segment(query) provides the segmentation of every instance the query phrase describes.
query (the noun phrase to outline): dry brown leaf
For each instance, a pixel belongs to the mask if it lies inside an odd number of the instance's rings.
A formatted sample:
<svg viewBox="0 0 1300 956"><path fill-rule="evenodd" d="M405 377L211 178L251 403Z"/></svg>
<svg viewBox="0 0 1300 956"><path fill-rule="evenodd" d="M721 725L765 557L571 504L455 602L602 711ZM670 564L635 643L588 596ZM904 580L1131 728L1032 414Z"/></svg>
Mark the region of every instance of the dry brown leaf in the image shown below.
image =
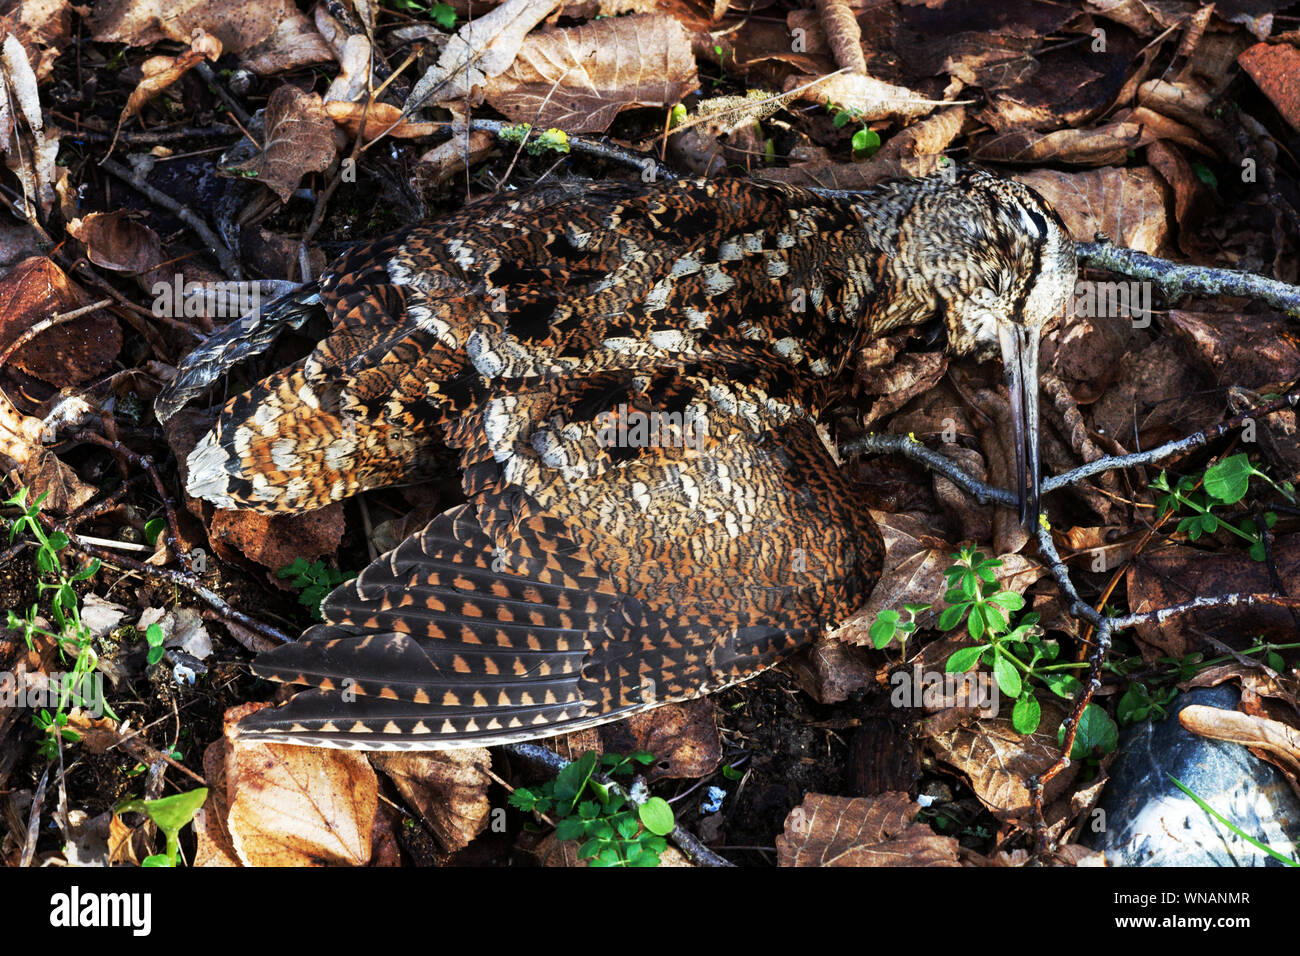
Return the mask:
<svg viewBox="0 0 1300 956"><path fill-rule="evenodd" d="M820 704L834 704L848 699L850 695L874 685L877 671L874 659L867 649L846 643L835 637L824 635L819 637L807 651L786 660L782 666L793 674L801 689Z"/></svg>
<svg viewBox="0 0 1300 956"><path fill-rule="evenodd" d="M161 239L152 229L134 219L126 209L106 213L91 212L81 219L75 219L68 223L67 231L86 246L86 256L95 264L110 270L141 275L157 267L162 260Z"/></svg>
<svg viewBox="0 0 1300 956"><path fill-rule="evenodd" d="M429 68L416 84L408 101L413 106L445 105L459 111L482 102L482 88L488 80L509 68L530 31L560 5L560 0L506 0L486 14L475 18L450 37L436 64Z"/></svg>
<svg viewBox="0 0 1300 956"><path fill-rule="evenodd" d="M22 43L27 50L29 59L33 64L37 80L44 81L49 77L56 59L70 40L73 8L69 0L9 0L0 6L5 16L10 17L17 10L16 22L11 23L9 29Z"/></svg>
<svg viewBox="0 0 1300 956"><path fill-rule="evenodd" d="M915 397L929 391L943 378L948 366L947 356L940 352L906 353L890 365L872 371L861 378L864 390L869 394L878 396L862 424L868 428L878 420L896 411Z"/></svg>
<svg viewBox="0 0 1300 956"><path fill-rule="evenodd" d="M722 759L721 743L717 727L714 702L707 698L666 705L598 728L602 744L601 752L627 754L638 750L655 754L656 761L647 767L637 769L650 781L672 778L700 778L716 770Z"/></svg>
<svg viewBox="0 0 1300 956"><path fill-rule="evenodd" d="M1300 772L1300 731L1279 721L1230 710L1201 705L1190 705L1179 711L1179 722L1186 729L1203 737L1235 743L1251 748L1262 749L1286 762L1294 772Z"/></svg>
<svg viewBox="0 0 1300 956"><path fill-rule="evenodd" d="M1035 189L1052 204L1061 216L1074 239L1081 242L1092 241L1096 233L1103 232L1116 244L1157 256L1168 234L1165 187L1155 172L1147 167L1133 168L1111 168L1072 173L1064 173L1051 170L1035 170L1015 175L1017 180Z"/></svg>
<svg viewBox="0 0 1300 956"><path fill-rule="evenodd" d="M1238 58L1238 62L1292 128L1300 130L1300 51L1294 46L1286 43L1276 44L1261 42L1244 51Z"/></svg>
<svg viewBox="0 0 1300 956"><path fill-rule="evenodd" d="M468 144L461 136L454 136L420 156L417 162L422 170L433 183L442 183L463 171L467 164L471 166L483 161L495 147L496 137L487 131L474 131L469 133Z"/></svg>
<svg viewBox="0 0 1300 956"><path fill-rule="evenodd" d="M959 846L954 838L936 835L927 825L911 822L921 808L903 792L892 791L868 798L849 798L810 793L786 818L783 833L777 836L778 865L785 867L834 866L956 866Z"/></svg>
<svg viewBox="0 0 1300 956"><path fill-rule="evenodd" d="M246 705L225 712L226 736L233 744L227 759L228 828L235 853L246 866L281 866L366 865L372 857L372 836L379 797L376 774L363 754L344 750L255 743L233 737L233 725L251 709Z"/></svg>
<svg viewBox="0 0 1300 956"><path fill-rule="evenodd" d="M1218 384L1258 389L1266 385L1300 378L1300 349L1286 334L1292 322L1280 313L1255 313L1251 314L1190 312L1182 310L1169 310L1168 317L1177 336Z"/></svg>
<svg viewBox="0 0 1300 956"><path fill-rule="evenodd" d="M951 105L927 99L912 90L884 82L867 75L849 73L832 75L820 80L800 93L802 98L857 111L857 117L866 122L885 119L895 119L906 122L929 114L937 106ZM808 83L809 77L791 76L786 82L785 91L789 92Z"/></svg>
<svg viewBox="0 0 1300 956"><path fill-rule="evenodd" d="M1022 735L1012 727L1009 706L1002 708L1003 714L930 734L928 722L922 724L923 733L929 734L926 743L936 758L963 773L976 795L995 817L1004 822L1016 822L1028 819L1029 807L1028 781L1051 766L1061 754L1057 739L1058 728L1065 716L1065 709L1054 699L1043 700L1040 726L1034 734ZM1080 768L1077 762L1060 773L1047 786L1045 802L1050 803L1066 790Z"/></svg>
<svg viewBox="0 0 1300 956"><path fill-rule="evenodd" d="M545 29L527 37L510 67L485 81L484 97L488 103L516 122L527 122L543 127L559 127L571 133L603 132L622 110L640 106L672 106L699 84L689 35L680 23L668 16L635 16L601 20L566 28Z"/></svg>
<svg viewBox="0 0 1300 956"><path fill-rule="evenodd" d="M488 824L492 809L486 793L492 781L487 772L491 766L491 755L485 748L471 748L424 754L416 753L375 753L370 755L371 763L389 777L405 799L417 809L444 850L453 852L467 846Z"/></svg>
<svg viewBox="0 0 1300 956"><path fill-rule="evenodd" d="M106 374L112 367L122 344L122 331L113 317L102 311L96 311L53 326L39 334L9 357L8 362L24 372L59 388L76 385ZM76 310L88 303L84 294L51 259L37 256L25 259L0 278L0 348L7 347L31 327L56 315Z"/></svg>
<svg viewBox="0 0 1300 956"><path fill-rule="evenodd" d="M191 43L191 49L176 57L162 56L153 57L141 64L142 78L130 95L118 121L117 130L129 119L139 114L144 105L170 87L205 58L213 62L217 61L222 53L220 41L200 30Z"/></svg>
<svg viewBox="0 0 1300 956"><path fill-rule="evenodd" d="M195 818L196 849L193 865L197 867L238 867L242 865L234 848L226 821L229 810L227 795L227 762L232 746L229 740L223 737L208 745L203 756L204 777L209 791L203 807Z"/></svg>
<svg viewBox="0 0 1300 956"><path fill-rule="evenodd" d="M342 502L334 502L324 508L296 514L271 515L245 510L216 510L208 529L209 540L219 556L228 560L242 556L273 570L278 570L300 557L310 561L337 552L345 528Z"/></svg>
<svg viewBox="0 0 1300 956"><path fill-rule="evenodd" d="M265 141L262 152L248 161L225 169L225 174L235 176L250 174L275 192L286 203L305 174L326 170L334 160L337 150L334 135L334 124L324 107L319 94L304 92L286 84L271 94L265 112Z"/></svg>
<svg viewBox="0 0 1300 956"><path fill-rule="evenodd" d="M333 58L332 51L310 20L300 12L295 11L292 15L278 22L275 30L271 35L251 47L242 54L241 61L245 68L260 76L267 76L311 65L330 62Z"/></svg>
<svg viewBox="0 0 1300 956"><path fill-rule="evenodd" d="M227 53L238 54L271 37L281 23L301 14L292 0L97 0L89 19L95 42L125 43L133 47L147 47L166 39L189 44L195 30L200 29L217 38Z"/></svg>
<svg viewBox="0 0 1300 956"><path fill-rule="evenodd" d="M861 46L862 34L854 12L847 0L817 0L816 5L826 39L838 67L849 69L853 73L864 74L868 72L865 58Z"/></svg>
<svg viewBox="0 0 1300 956"><path fill-rule="evenodd" d="M1273 589L1267 568L1242 551L1209 551L1177 545L1144 552L1144 561L1129 568L1126 577L1130 608L1138 614L1192 600L1196 597L1233 593L1271 593ZM1248 636L1262 635L1265 640L1294 641L1295 627L1293 618L1286 608L1270 606L1224 606L1207 608L1135 626L1141 652L1148 662L1165 655L1180 657L1202 647L1205 633L1231 646L1241 647ZM1284 593L1296 593L1300 585L1300 539L1290 536L1275 539L1272 556ZM1202 537L1199 544L1204 547L1208 539Z"/></svg>
<svg viewBox="0 0 1300 956"><path fill-rule="evenodd" d="M412 122L402 119L400 109L390 104L379 102L370 103L368 110L365 103L334 100L323 105L328 117L348 132L350 136L357 136L362 127L362 116L366 117L364 138L373 138L383 133L396 138L417 138L430 135L446 129L446 124L433 122Z"/></svg>

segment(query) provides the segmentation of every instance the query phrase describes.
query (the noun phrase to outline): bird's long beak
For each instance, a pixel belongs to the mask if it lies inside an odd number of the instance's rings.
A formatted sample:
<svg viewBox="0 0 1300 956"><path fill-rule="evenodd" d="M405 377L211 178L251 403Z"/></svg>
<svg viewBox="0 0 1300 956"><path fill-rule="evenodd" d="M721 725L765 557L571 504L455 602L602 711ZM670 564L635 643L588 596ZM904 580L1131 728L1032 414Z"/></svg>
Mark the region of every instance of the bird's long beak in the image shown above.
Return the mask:
<svg viewBox="0 0 1300 956"><path fill-rule="evenodd" d="M1040 469L1039 452L1038 371L1039 328L1035 326L1025 326L1003 321L999 326L1000 344L1012 412L1016 458L1017 491L1021 525L1031 529L1038 519Z"/></svg>

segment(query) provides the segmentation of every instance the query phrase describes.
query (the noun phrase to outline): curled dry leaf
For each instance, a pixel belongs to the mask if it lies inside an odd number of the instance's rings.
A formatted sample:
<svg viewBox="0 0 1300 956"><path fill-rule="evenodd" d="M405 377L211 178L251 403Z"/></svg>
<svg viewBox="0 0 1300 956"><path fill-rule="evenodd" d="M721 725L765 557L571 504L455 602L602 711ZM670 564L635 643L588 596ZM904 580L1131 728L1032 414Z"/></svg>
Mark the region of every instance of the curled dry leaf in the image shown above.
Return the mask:
<svg viewBox="0 0 1300 956"><path fill-rule="evenodd" d="M827 41L838 66L859 74L867 74L867 65L861 46L862 34L854 12L847 0L817 0L816 6Z"/></svg>
<svg viewBox="0 0 1300 956"><path fill-rule="evenodd" d="M443 849L451 853L464 847L487 827L492 808L487 796L490 779L491 755L485 748L471 748L423 754L411 753L375 753L370 755L371 763L389 777L403 797L417 809Z"/></svg>
<svg viewBox="0 0 1300 956"><path fill-rule="evenodd" d="M414 122L403 119L401 112L397 107L381 102L370 103L368 111L365 103L336 101L325 103L325 111L329 118L354 137L362 130L362 118L365 117L365 128L361 135L368 139L384 134L397 138L418 138L446 130L446 124L433 122Z"/></svg>
<svg viewBox="0 0 1300 956"><path fill-rule="evenodd" d="M1293 773L1300 773L1300 731L1279 721L1235 711L1200 705L1189 705L1179 712L1179 722L1185 729L1204 737L1236 743L1251 748L1262 749L1287 764Z"/></svg>
<svg viewBox="0 0 1300 956"><path fill-rule="evenodd" d="M22 43L13 34L7 34L0 46L0 65L3 69L3 89L0 94L0 150L4 151L6 163L22 183L28 221L35 221L37 205L43 216L48 214L55 202L56 165L59 137L53 130L45 128L37 87L37 79ZM22 148L16 148L15 137L22 137ZM18 125L19 117L24 121L25 129Z"/></svg>
<svg viewBox="0 0 1300 956"><path fill-rule="evenodd" d="M416 84L408 101L408 110L438 104L463 110L465 101L474 106L482 101L482 88L488 80L509 68L530 31L560 5L561 0L506 0L489 12L470 21L448 40L436 64L430 67Z"/></svg>
<svg viewBox="0 0 1300 956"><path fill-rule="evenodd" d="M909 89L883 82L865 74L831 74L800 93L802 98L854 110L862 121L893 119L905 122L927 115L937 106L944 106L949 104L928 99ZM788 92L808 83L808 77L791 76L784 87Z"/></svg>
<svg viewBox="0 0 1300 956"><path fill-rule="evenodd" d="M167 89L205 58L213 62L217 61L222 53L221 43L218 39L199 30L197 35L191 42L191 48L177 57L161 56L152 57L141 65L142 79L130 95L118 121L118 132L127 120L139 114L144 105Z"/></svg>
<svg viewBox="0 0 1300 956"><path fill-rule="evenodd" d="M958 866L959 843L953 838L936 835L927 825L911 822L921 808L903 792L891 791L869 798L849 798L810 793L786 818L783 833L777 836L778 865L785 867L836 866Z"/></svg>
<svg viewBox="0 0 1300 956"><path fill-rule="evenodd" d="M95 264L110 270L141 275L155 268L162 261L161 240L152 229L133 218L126 209L106 213L91 212L81 219L74 219L67 225L67 232L85 245L87 258Z"/></svg>
<svg viewBox="0 0 1300 956"><path fill-rule="evenodd" d="M233 743L226 761L226 789L229 806L227 824L234 852L246 866L279 866L366 865L370 860L378 797L377 776L364 755L353 751L253 743L233 737L233 725L261 704L228 709L225 716L226 737Z"/></svg>
<svg viewBox="0 0 1300 956"><path fill-rule="evenodd" d="M473 165L485 159L494 147L497 138L487 131L471 131L468 137L468 145L463 136L455 136L421 155L418 162L422 169L434 183L442 183L464 170L467 164Z"/></svg>
<svg viewBox="0 0 1300 956"><path fill-rule="evenodd" d="M622 110L639 106L672 106L699 84L689 35L680 23L668 16L633 16L600 20L572 27L541 30L527 37L510 67L487 80L483 94L489 104L517 122L529 122L542 127L559 127L571 133L603 132Z"/></svg>
<svg viewBox="0 0 1300 956"><path fill-rule="evenodd" d="M331 84L324 97L324 101L327 105L333 101L350 102L358 100L367 92L367 82L370 77L370 66L372 51L369 39L364 34L355 34L348 37L344 43L340 58L340 71Z"/></svg>
<svg viewBox="0 0 1300 956"><path fill-rule="evenodd" d="M334 125L324 107L319 94L303 92L294 87L286 85L279 88L269 98L265 115L266 137L262 152L248 161L226 169L228 175L249 176L258 180L274 191L286 203L305 174L326 170L334 160L337 150L334 135Z"/></svg>
<svg viewBox="0 0 1300 956"><path fill-rule="evenodd" d="M16 36L27 50L38 80L45 81L52 71L54 62L71 38L72 17L73 9L69 0L43 0L39 2L28 1L17 4L11 2L3 5L7 13L13 13L13 7L17 6L16 16L9 26L10 31Z"/></svg>

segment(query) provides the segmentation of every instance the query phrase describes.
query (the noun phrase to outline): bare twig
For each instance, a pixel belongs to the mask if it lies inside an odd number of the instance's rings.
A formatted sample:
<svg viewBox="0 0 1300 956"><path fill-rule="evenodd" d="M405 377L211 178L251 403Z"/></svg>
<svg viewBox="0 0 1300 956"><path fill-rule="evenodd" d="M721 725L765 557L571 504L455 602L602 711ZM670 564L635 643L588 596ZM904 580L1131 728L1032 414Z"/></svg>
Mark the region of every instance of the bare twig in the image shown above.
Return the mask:
<svg viewBox="0 0 1300 956"><path fill-rule="evenodd" d="M1103 243L1076 243L1076 254L1080 263L1139 279L1152 280L1167 299L1191 293L1231 296L1258 300L1300 317L1300 287L1248 272L1174 263L1134 250Z"/></svg>
<svg viewBox="0 0 1300 956"><path fill-rule="evenodd" d="M174 214L194 230L208 249L217 259L224 273L233 280L242 280L242 269L230 250L201 218L190 209L146 182L142 176L111 159L106 158L100 164L103 169L132 186L151 200Z"/></svg>

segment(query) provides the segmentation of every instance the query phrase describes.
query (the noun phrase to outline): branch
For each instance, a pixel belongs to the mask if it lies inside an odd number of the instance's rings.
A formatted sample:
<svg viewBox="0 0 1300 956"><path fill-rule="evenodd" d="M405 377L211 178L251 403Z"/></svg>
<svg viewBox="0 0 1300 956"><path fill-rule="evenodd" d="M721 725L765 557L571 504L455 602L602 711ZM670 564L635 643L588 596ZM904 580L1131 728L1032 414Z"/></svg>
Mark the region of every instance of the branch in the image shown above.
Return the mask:
<svg viewBox="0 0 1300 956"><path fill-rule="evenodd" d="M1153 281L1165 297L1171 299L1190 293L1231 296L1262 301L1293 316L1300 317L1300 287L1248 272L1174 263L1139 252L1105 243L1076 243L1076 255L1080 263L1135 278Z"/></svg>

